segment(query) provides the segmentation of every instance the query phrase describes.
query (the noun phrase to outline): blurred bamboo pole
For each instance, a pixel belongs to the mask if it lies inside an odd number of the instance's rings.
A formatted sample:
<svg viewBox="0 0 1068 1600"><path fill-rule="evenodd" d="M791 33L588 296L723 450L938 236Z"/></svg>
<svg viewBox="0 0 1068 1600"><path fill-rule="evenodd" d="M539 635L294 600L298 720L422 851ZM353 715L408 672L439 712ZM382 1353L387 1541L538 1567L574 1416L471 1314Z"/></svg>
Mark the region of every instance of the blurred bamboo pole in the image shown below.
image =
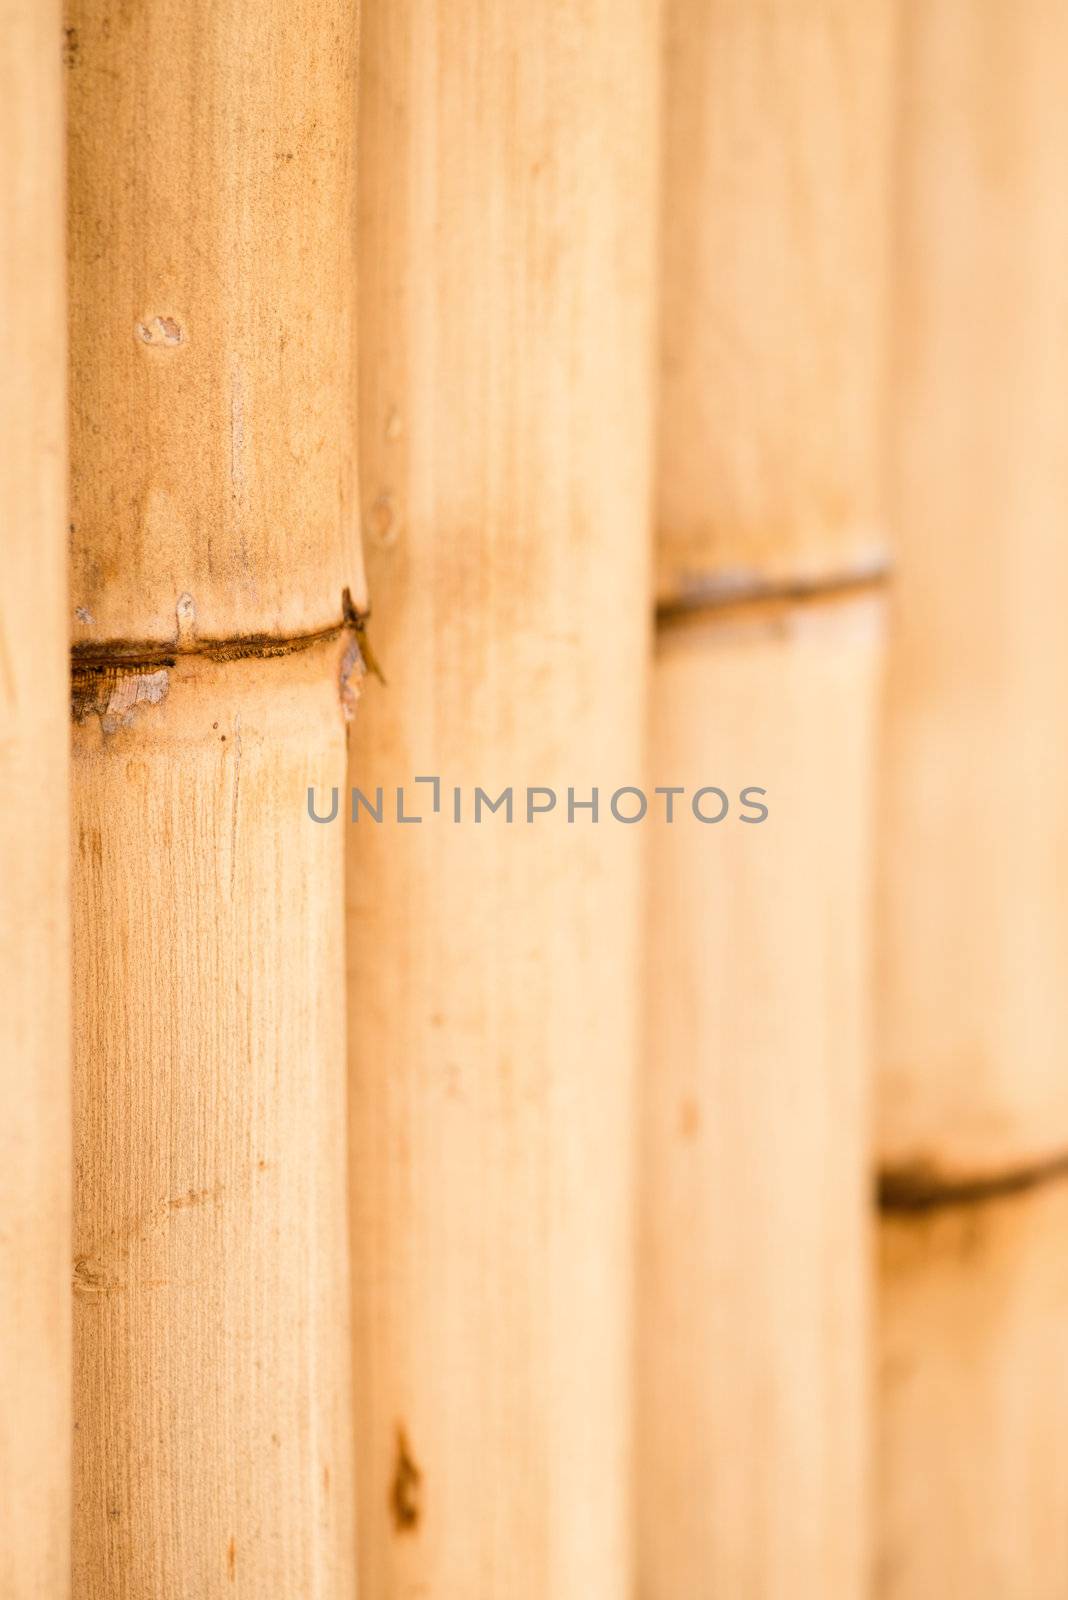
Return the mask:
<svg viewBox="0 0 1068 1600"><path fill-rule="evenodd" d="M1068 764L1061 735L1061 598L1068 575L1064 536L1068 488L1068 213L1063 200L1063 153L1068 137L1068 15L1047 0L976 7L961 0L909 1L903 15L901 219L894 473L900 568L890 655L879 909L879 1147L884 1205L879 1565L880 1600L924 1600L932 1593L966 1593L970 1600L1054 1600L1068 1583L1063 1357L1068 1321L1063 1265L1064 1195L1056 1178L1068 1158L1068 1082L1064 1070L1068 936L1061 883L1068 846Z"/></svg>
<svg viewBox="0 0 1068 1600"><path fill-rule="evenodd" d="M0 305L0 520L4 531L4 578L0 591L0 1003L5 1038L0 1059L0 1394L0 1593L8 1600L60 1600L69 1593L70 1405L69 1221L70 1175L67 647L65 541L66 472L62 107L59 7L50 0L2 0L0 7Z"/></svg>
<svg viewBox="0 0 1068 1600"><path fill-rule="evenodd" d="M686 783L695 771L729 788L732 773L766 787L767 823L745 826L735 810L713 830L684 816L653 834L649 972L651 1003L644 1104L639 1531L643 1596L861 1596L867 1555L868 1182L866 954L873 724L880 657L881 606L870 597L732 609L731 619L700 616L661 632L653 694L655 781Z"/></svg>
<svg viewBox="0 0 1068 1600"><path fill-rule="evenodd" d="M973 6L965 0L906 5L894 486L900 558L890 665L880 912L880 1147L883 1167L899 1192L984 1181L1068 1155L1068 986L1068 929L1062 885L1068 850L1068 754L1060 737L1062 596L1068 581L1068 451L1068 210L1063 201L1062 155L1068 141L1068 13L1048 0Z"/></svg>
<svg viewBox="0 0 1068 1600"><path fill-rule="evenodd" d="M613 787L641 781L647 627L655 32L648 0L423 5L372 0L363 12L361 124L361 470L377 642L389 688L368 693L352 748L351 781L370 793L402 784L420 826L375 825L365 813L350 831L349 924L360 1565L363 1592L383 1598L424 1592L473 1600L620 1600L630 1592L631 1139L639 944L639 834L606 816ZM517 815L471 818L474 785L494 796L514 785ZM556 814L526 823L525 785L555 786ZM604 816L567 823L565 788L586 800L598 785ZM432 812L432 786L413 791L414 775L441 777L440 815ZM463 821L453 822L454 787L462 788Z"/></svg>
<svg viewBox="0 0 1068 1600"><path fill-rule="evenodd" d="M72 604L74 608L75 1378L75 1585L81 1597L351 1596L355 1585L345 1155L342 827L317 827L305 813L309 785L324 806L345 775L345 720L356 656L342 619L363 598L355 517L353 301L356 15L348 0L302 0L296 7L231 0L114 9L100 0L73 0L68 15L72 407Z"/></svg>
<svg viewBox="0 0 1068 1600"><path fill-rule="evenodd" d="M880 1529L877 1595L902 1600L957 1594L976 1600L1061 1600L1068 1572L1068 1383L1064 1333L1068 1322L1068 1188L1061 1181L973 1204L966 1201L889 1216L883 1221L880 1353L884 1401L880 1421Z"/></svg>
<svg viewBox="0 0 1068 1600"><path fill-rule="evenodd" d="M653 782L766 787L769 819L758 827L741 826L736 809L695 843L678 823L654 832L650 925L650 1010L643 1089L639 1391L639 1586L647 1600L859 1596L866 1590L869 1236L868 1163L870 828L881 631L878 583L886 558L882 471L886 265L891 179L892 8L882 0L845 8L819 0L754 7L732 0L668 0L665 43L664 264L658 523L660 636L653 700Z"/></svg>

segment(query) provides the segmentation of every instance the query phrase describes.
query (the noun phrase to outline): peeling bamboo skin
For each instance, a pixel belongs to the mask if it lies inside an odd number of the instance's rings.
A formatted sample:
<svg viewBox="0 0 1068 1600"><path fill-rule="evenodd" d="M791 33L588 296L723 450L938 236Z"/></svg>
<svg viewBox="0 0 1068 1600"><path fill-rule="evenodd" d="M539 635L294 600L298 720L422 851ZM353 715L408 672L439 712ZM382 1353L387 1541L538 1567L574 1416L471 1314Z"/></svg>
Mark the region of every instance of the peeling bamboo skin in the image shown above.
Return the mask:
<svg viewBox="0 0 1068 1600"><path fill-rule="evenodd" d="M73 1282L75 1311L75 1591L80 1600L147 1600L278 1595L336 1599L353 1594L353 1504L345 1163L344 1023L335 999L344 984L341 832L309 821L305 791L344 785L345 740L338 698L339 641L279 658L221 663L191 658L144 674L119 673L91 687L74 728L74 934L76 1194Z"/></svg>
<svg viewBox="0 0 1068 1600"><path fill-rule="evenodd" d="M357 5L351 0L203 0L114 6L107 0L67 0L66 55L68 65L72 415L72 602L74 643L95 649L116 641L174 642L179 602L190 596L196 631L204 639L311 634L338 622L343 587L362 599L354 450L353 190Z"/></svg>
<svg viewBox="0 0 1068 1600"><path fill-rule="evenodd" d="M967 1182L1043 1162L1068 1149L1068 1082L1066 1078L1068 929L1062 887L1068 862L1068 768L1060 735L1062 603L1068 572L1063 532L1068 500L1068 228L1060 154L1068 141L1068 15L1044 0L973 6L958 0L905 7L902 281L898 331L895 488L899 567L889 676L881 863L879 992L880 1156L905 1186Z"/></svg>
<svg viewBox="0 0 1068 1600"><path fill-rule="evenodd" d="M422 825L357 823L349 831L349 954L360 1573L363 1593L387 1599L423 1593L477 1600L621 1600L631 1586L632 1100L638 986L641 828L576 821L451 823L452 785L472 786L601 786L604 808L616 783L641 783L647 626L655 15L647 0L425 5L374 2L363 9L361 111L361 466L376 645L390 687L368 691L352 736L351 780L366 791L403 782ZM442 816L412 776L442 774Z"/></svg>
<svg viewBox="0 0 1068 1600"><path fill-rule="evenodd" d="M935 1595L967 1596L969 1600L1061 1600L1068 1582L1068 1387L1065 1370L1064 1330L1068 1316L1068 1265L1064 1245L1068 1221L1068 1187L1061 1180L1011 1196L925 1213L885 1217L881 1230L881 1354L879 1600L926 1600Z"/></svg>
<svg viewBox="0 0 1068 1600"><path fill-rule="evenodd" d="M665 12L661 411L657 511L657 592L661 601L711 599L764 586L811 585L877 570L885 563L881 447L891 173L893 6L889 0L770 0L667 0Z"/></svg>
<svg viewBox="0 0 1068 1600"><path fill-rule="evenodd" d="M735 805L721 824L701 826L687 811L651 835L647 1044L641 1095L638 1480L639 1592L643 1599L858 1600L867 1590L869 1228L867 1136L869 1037L867 1010L870 816L873 808L873 729L881 656L881 606L865 598L742 612L660 630L652 702L654 784L719 783L732 798L749 782L766 788L767 821L745 825Z"/></svg>
<svg viewBox="0 0 1068 1600"><path fill-rule="evenodd" d="M66 462L62 116L59 10L50 0L2 0L0 7L0 330L0 525L3 529L4 576L0 596L0 1005L4 1034L0 1057L0 1402L0 1593L8 1600L60 1600L70 1592L70 1318L68 1289L70 1181L67 649L65 547Z"/></svg>

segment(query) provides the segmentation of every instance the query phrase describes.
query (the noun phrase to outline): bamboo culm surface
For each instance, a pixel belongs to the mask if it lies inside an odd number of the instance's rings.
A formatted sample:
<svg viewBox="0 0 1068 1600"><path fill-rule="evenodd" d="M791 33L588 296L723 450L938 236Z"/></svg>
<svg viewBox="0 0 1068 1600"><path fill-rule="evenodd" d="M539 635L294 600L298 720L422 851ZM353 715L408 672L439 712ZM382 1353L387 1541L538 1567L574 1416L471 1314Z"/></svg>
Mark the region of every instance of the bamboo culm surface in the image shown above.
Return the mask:
<svg viewBox="0 0 1068 1600"><path fill-rule="evenodd" d="M1062 604L1068 569L1063 529L1068 498L1068 216L1062 203L1060 153L1068 139L1068 16L1043 0L975 7L962 0L917 1L904 7L901 165L893 473L898 564L888 695L879 908L879 1158L898 1193L979 1184L1068 1156L1068 986L1068 937L1062 887L1068 847L1068 759L1060 736Z"/></svg>
<svg viewBox="0 0 1068 1600"><path fill-rule="evenodd" d="M359 1575L368 1596L431 1594L477 1600L620 1600L630 1592L632 1104L639 972L639 840L615 824L508 826L503 816L452 823L449 785L608 788L641 780L647 626L655 30L648 0L459 4L375 1L365 6L361 53L360 462L376 639L389 690L366 694L352 744L351 781L369 793L438 773L444 786L443 814L416 826L350 826L349 925Z"/></svg>
<svg viewBox="0 0 1068 1600"><path fill-rule="evenodd" d="M72 0L68 16L74 781L75 1192L74 1197L74 1572L78 1600L177 1600L274 1594L345 1600L355 1590L345 1128L342 832L308 822L305 793L341 784L359 659L343 623L363 597L356 528L354 409L355 8L345 0L303 0L294 5L235 0L115 8L99 0Z"/></svg>
<svg viewBox="0 0 1068 1600"><path fill-rule="evenodd" d="M900 180L892 479L899 562L889 660L878 896L878 1145L882 1201L878 1600L925 1600L932 1594L967 1594L970 1600L1051 1600L1064 1593L1068 1561L1064 1330L1068 1299L1064 1260L1068 1123L1065 861L1068 856L1068 769L1061 730L1068 410L1068 229L1061 156L1068 134L1068 15L1043 0L973 6L962 0L910 0L902 9Z"/></svg>
<svg viewBox="0 0 1068 1600"><path fill-rule="evenodd" d="M770 815L760 828L722 827L696 844L677 829L656 830L651 861L648 1024L641 1101L638 1495L639 1590L647 1600L710 1600L719 1595L860 1600L868 1567L869 1178L868 1173L870 867L882 624L878 587L887 559L882 460L885 402L886 266L892 187L893 8L884 0L843 7L825 0L749 5L739 0L670 0L665 10L661 378L656 535L660 627L653 688L652 782L763 786Z"/></svg>
<svg viewBox="0 0 1068 1600"><path fill-rule="evenodd" d="M7 1600L61 1600L70 1593L70 1111L66 550L66 464L62 106L59 7L51 0L0 0L0 501L4 570L0 593L0 963L0 1105L0 1594Z"/></svg>
<svg viewBox="0 0 1068 1600"><path fill-rule="evenodd" d="M1028 1186L977 1202L965 1199L888 1215L882 1221L880 1260L878 1483L879 1527L874 1591L879 1600L928 1600L931 1595L966 1595L971 1600L1061 1600L1068 1568L1068 1376L1064 1355L1064 1331L1068 1314L1068 1272L1064 1244L1068 1222L1068 1186L1062 1181Z"/></svg>
<svg viewBox="0 0 1068 1600"><path fill-rule="evenodd" d="M732 608L730 618L700 615L661 630L654 678L652 759L657 782L684 781L693 770L760 783L770 815L757 827L726 820L697 841L684 826L660 827L652 835L646 1069L642 1087L639 1477L638 1527L643 1596L749 1595L785 1600L863 1595L867 1558L868 1349L871 1332L868 1274L868 887L882 611L876 596Z"/></svg>

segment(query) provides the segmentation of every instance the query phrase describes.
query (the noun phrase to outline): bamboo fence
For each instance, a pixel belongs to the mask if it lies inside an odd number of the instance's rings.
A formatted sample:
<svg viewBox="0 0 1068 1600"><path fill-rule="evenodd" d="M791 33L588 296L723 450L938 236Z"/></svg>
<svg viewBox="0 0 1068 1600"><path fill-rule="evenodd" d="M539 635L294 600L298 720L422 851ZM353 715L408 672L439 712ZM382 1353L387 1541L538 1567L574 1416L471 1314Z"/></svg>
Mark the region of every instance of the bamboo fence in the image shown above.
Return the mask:
<svg viewBox="0 0 1068 1600"><path fill-rule="evenodd" d="M74 1587L78 1597L351 1596L354 1582L345 1126L342 833L308 823L304 794L342 785L354 652L343 631L346 588L362 599L356 519L354 412L354 209L356 14L346 0L302 0L297 6L236 0L114 8L99 0L74 0L68 15L74 744L74 1227Z"/></svg>
<svg viewBox="0 0 1068 1600"><path fill-rule="evenodd" d="M863 1594L867 1563L867 1392L869 1321L868 1083L871 1057L867 1001L871 814L886 535L882 498L886 252L891 202L892 7L878 0L847 8L812 0L754 7L723 0L670 0L665 36L664 277L657 515L659 631L653 694L652 765L656 784L701 782L767 789L767 823L746 828L735 810L697 840L679 824L653 833L642 1159L639 1403L639 1592L650 1600Z"/></svg>
<svg viewBox="0 0 1068 1600"><path fill-rule="evenodd" d="M1068 1584L1068 1081L1064 1069L1068 767L1059 723L1068 464L1068 11L1051 0L125 0L0 0L0 1019L0 1600L932 1600L1061 1600Z"/></svg>
<svg viewBox="0 0 1068 1600"><path fill-rule="evenodd" d="M1065 1469L1063 1197L1056 1185L1068 1156L1066 933L1061 879L1068 854L1068 769L1060 727L1061 597L1068 575L1063 529L1068 493L1068 233L1061 155L1068 137L1068 15L1041 0L984 6L941 0L903 6L894 496L899 562L889 676L878 927L879 1154L884 1208L878 1595L903 1600L957 1592L976 1600L1051 1600L1065 1591L1068 1478Z"/></svg>
<svg viewBox="0 0 1068 1600"><path fill-rule="evenodd" d="M370 796L405 786L414 827L362 817L350 830L349 897L353 1222L360 1577L366 1595L622 1597L630 1587L631 1192L639 953L639 845L632 829L580 812L569 826L564 795L641 782L647 630L655 55L654 6L646 1L374 3L364 6L361 124L361 475L377 651L388 686L369 688L352 741L351 782ZM514 784L518 814L471 817L474 785L495 797ZM556 812L525 821L525 786L555 787ZM433 785L414 786L415 776L440 777L440 814L432 812Z"/></svg>
<svg viewBox="0 0 1068 1600"><path fill-rule="evenodd" d="M64 1593L70 1493L69 1309L70 1163L68 804L65 572L66 446L62 183L62 92L57 4L2 0L0 7L0 377L0 515L4 561L0 608L0 1012L2 1020L0 1150L0 1594L13 1600L49 1600Z"/></svg>

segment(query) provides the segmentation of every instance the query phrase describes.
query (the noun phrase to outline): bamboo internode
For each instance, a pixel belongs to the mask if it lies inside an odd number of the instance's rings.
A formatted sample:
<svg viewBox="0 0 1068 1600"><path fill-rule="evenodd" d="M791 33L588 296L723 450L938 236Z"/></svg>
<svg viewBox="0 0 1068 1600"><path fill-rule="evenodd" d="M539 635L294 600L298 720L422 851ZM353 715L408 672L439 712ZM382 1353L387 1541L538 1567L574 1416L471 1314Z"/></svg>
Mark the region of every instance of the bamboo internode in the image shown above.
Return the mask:
<svg viewBox="0 0 1068 1600"><path fill-rule="evenodd" d="M910 0L903 13L898 352L893 448L898 574L889 659L878 910L878 1145L884 1201L896 1212L882 1222L879 1598L889 1600L958 1593L979 1600L1054 1600L1068 1581L1068 1472L1065 1465L1066 1192L1061 1180L1068 1155L1067 996L1068 933L1062 884L1068 845L1068 770L1062 733L1062 596L1068 576L1063 527L1068 501L1068 216L1063 202L1063 150L1068 139L1068 13L1044 0L974 6L965 0Z"/></svg>
<svg viewBox="0 0 1068 1600"><path fill-rule="evenodd" d="M180 625L209 640L307 635L336 624L343 588L362 601L355 470L354 135L357 7L354 0L202 0L111 8L103 0L69 0L66 45L69 111L71 415L74 641L88 651L116 642L173 643Z"/></svg>
<svg viewBox="0 0 1068 1600"><path fill-rule="evenodd" d="M51 0L2 0L0 7L0 507L4 564L0 598L0 1012L3 1029L0 1065L0 1590L6 1600L62 1600L69 1592L70 1341L69 1274L70 1207L68 728L67 714L65 325L62 188L62 98L59 7Z"/></svg>
<svg viewBox="0 0 1068 1600"><path fill-rule="evenodd" d="M1068 762L1060 729L1059 645L1068 562L1064 533L1068 494L1068 212L1063 203L1062 153L1068 138L1068 13L1044 0L976 7L965 0L918 1L906 7L898 361L894 475L899 566L890 667L882 837L879 987L881 1092L878 1129L882 1164L913 1188L982 1181L1068 1152L1068 985L1068 931L1062 886L1068 842Z"/></svg>
<svg viewBox="0 0 1068 1600"><path fill-rule="evenodd" d="M76 1183L73 1283L75 1299L75 1573L78 1596L305 1595L339 1600L353 1592L351 1443L345 1209L342 832L308 822L305 793L344 783L345 749L337 698L342 646L336 641L278 658L218 662L180 655L171 667L78 677L74 736Z"/></svg>
<svg viewBox="0 0 1068 1600"><path fill-rule="evenodd" d="M342 832L309 822L305 794L342 785L355 653L342 621L363 595L354 534L354 212L356 9L346 0L310 0L295 7L241 0L118 8L75 0L69 26L74 681L75 1297L75 1574L79 1599L292 1595L338 1600L354 1591L351 1375L346 1198Z"/></svg>
<svg viewBox="0 0 1068 1600"><path fill-rule="evenodd" d="M655 671L652 743L655 784L688 783L713 764L718 784L765 786L770 816L760 828L729 826L697 844L671 828L657 831L652 863L649 1028L645 1056L641 1210L639 1507L640 1589L651 1600L863 1594L867 1556L866 1395L870 1225L867 1175L869 858L882 611L871 593L887 562L882 470L887 269L891 199L893 8L884 0L846 7L820 0L752 6L733 0L670 0L665 33L664 268L657 537L661 640Z"/></svg>
<svg viewBox="0 0 1068 1600"><path fill-rule="evenodd" d="M648 0L424 5L375 0L363 10L361 135L361 474L377 647L389 689L369 691L354 729L351 780L365 790L440 775L444 812L410 828L361 820L350 828L349 927L360 1570L367 1595L430 1594L484 1600L619 1600L630 1592L631 1118L639 961L638 831L601 822L452 821L450 785L577 787L641 782L647 628L655 32Z"/></svg>
<svg viewBox="0 0 1068 1600"><path fill-rule="evenodd" d="M666 0L665 13L661 419L657 492L657 595L662 602L718 600L766 587L812 586L878 574L887 560L881 464L885 393L883 381L889 218L892 8L889 0L842 5L835 0Z"/></svg>
<svg viewBox="0 0 1068 1600"><path fill-rule="evenodd" d="M662 628L653 694L653 764L659 782L679 781L696 768L766 787L767 821L747 827L729 817L694 840L692 824L656 828L652 835L648 1039L642 1097L639 1493L640 1593L657 1598L753 1595L772 1600L863 1595L867 1558L867 1433L869 1306L867 1259L868 862L873 804L873 739L881 648L881 604L872 598L833 599Z"/></svg>

